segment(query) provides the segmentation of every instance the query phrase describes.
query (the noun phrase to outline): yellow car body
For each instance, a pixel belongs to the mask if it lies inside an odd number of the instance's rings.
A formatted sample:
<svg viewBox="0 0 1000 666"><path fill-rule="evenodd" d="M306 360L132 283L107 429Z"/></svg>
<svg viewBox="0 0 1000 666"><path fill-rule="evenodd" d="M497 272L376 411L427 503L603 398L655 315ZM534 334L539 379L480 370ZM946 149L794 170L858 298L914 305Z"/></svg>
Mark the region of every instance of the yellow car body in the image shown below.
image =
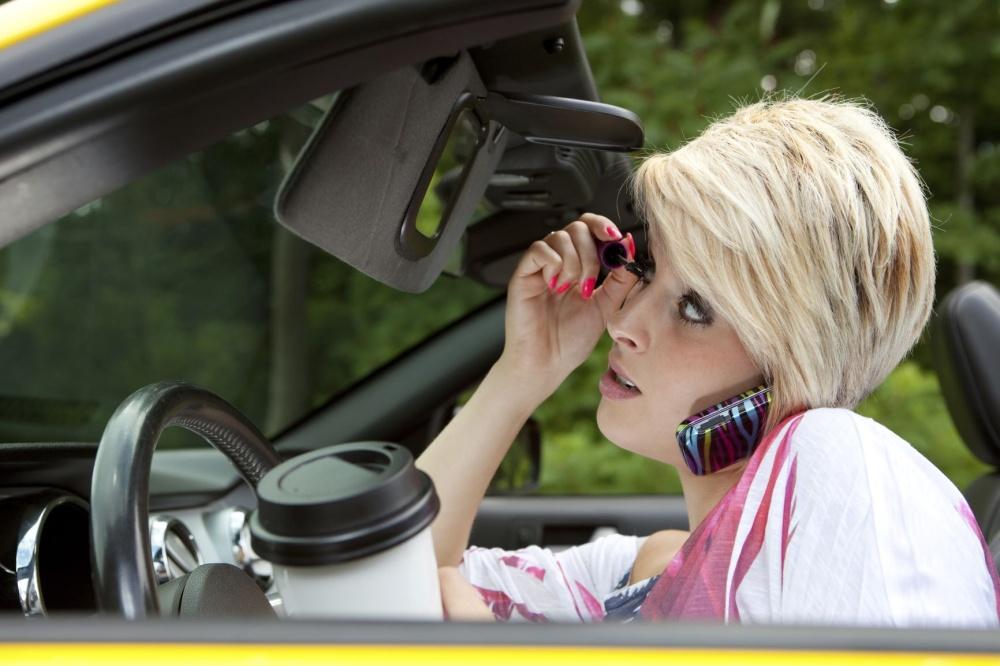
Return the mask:
<svg viewBox="0 0 1000 666"><path fill-rule="evenodd" d="M816 649L803 646L801 638L782 647L782 633L776 629L763 641L751 640L747 631L731 645L685 645L685 626L661 626L667 644L655 645L623 645L573 644L567 637L586 637L587 627L576 627L559 641L548 644L543 627L525 627L527 642L511 640L512 634L503 627L461 623L445 623L426 632L426 639L402 644L399 636L387 641L353 641L342 631L325 643L304 640L270 641L265 634L254 643L223 639L216 641L203 635L192 641L188 623L167 623L152 636L135 626L108 618L97 617L74 620L74 631L63 633L70 620L32 622L29 632L19 631L19 621L0 622L0 662L33 666L65 664L110 666L114 664L209 664L216 666L291 664L478 664L573 664L663 664L686 665L733 664L777 666L785 664L926 665L1000 664L1000 657L989 649L995 638L987 637L977 645L961 648L962 638L973 636L973 632L955 632L950 649L905 649L904 644L920 632L900 632L898 639L879 647L878 639L860 632L856 643L833 631L814 630ZM9 49L120 2L157 2L170 0L14 0L0 6L0 54ZM94 628L92 640L80 636L90 622ZM612 628L602 626L600 636L608 637ZM419 627L410 627L404 634L414 636ZM400 625L386 624L383 631L390 632ZM831 637L837 640L839 647L831 648ZM756 642L768 644L760 647L749 646Z"/></svg>

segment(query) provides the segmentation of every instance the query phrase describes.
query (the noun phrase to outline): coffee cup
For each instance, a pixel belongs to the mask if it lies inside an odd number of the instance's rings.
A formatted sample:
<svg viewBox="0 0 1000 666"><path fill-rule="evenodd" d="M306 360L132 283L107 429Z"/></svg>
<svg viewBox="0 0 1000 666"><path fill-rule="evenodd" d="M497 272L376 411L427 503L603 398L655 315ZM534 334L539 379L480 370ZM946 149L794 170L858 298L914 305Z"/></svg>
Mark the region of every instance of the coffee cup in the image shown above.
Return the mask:
<svg viewBox="0 0 1000 666"><path fill-rule="evenodd" d="M274 580L286 617L441 620L443 616L437 568L430 526L441 506L429 475L415 467L411 453L400 445L382 442L361 442L332 446L300 455L276 466L257 484L258 507L250 516L251 544L255 552L272 563Z"/></svg>

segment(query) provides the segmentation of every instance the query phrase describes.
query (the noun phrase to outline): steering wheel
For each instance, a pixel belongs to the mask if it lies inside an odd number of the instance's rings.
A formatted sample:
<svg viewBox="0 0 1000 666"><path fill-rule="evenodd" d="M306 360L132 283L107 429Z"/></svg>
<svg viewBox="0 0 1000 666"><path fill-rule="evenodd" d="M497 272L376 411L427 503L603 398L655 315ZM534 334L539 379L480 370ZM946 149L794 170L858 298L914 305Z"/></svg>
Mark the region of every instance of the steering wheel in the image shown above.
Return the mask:
<svg viewBox="0 0 1000 666"><path fill-rule="evenodd" d="M162 431L169 426L179 426L199 435L229 458L245 480L254 488L263 476L281 461L270 443L246 417L216 394L183 382L165 381L147 386L133 393L115 411L104 430L97 452L91 485L91 536L95 591L100 609L134 619L160 615L160 607L152 563L148 523L149 480L153 453Z"/></svg>

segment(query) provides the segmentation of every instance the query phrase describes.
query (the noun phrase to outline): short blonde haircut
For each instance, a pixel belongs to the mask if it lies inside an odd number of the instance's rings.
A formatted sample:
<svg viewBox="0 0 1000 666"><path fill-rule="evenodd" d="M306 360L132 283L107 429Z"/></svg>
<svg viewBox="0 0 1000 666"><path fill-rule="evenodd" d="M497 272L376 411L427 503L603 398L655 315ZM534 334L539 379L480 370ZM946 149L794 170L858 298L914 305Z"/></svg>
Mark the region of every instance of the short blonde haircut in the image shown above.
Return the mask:
<svg viewBox="0 0 1000 666"><path fill-rule="evenodd" d="M931 313L936 269L930 224L922 181L883 119L866 105L827 97L820 99L769 99L746 106L710 125L701 135L674 151L647 156L634 175L631 187L638 214L647 223L650 243L656 243L675 275L730 323L772 390L772 404L765 430L769 431L784 417L806 407L854 407L884 380L918 340Z"/></svg>

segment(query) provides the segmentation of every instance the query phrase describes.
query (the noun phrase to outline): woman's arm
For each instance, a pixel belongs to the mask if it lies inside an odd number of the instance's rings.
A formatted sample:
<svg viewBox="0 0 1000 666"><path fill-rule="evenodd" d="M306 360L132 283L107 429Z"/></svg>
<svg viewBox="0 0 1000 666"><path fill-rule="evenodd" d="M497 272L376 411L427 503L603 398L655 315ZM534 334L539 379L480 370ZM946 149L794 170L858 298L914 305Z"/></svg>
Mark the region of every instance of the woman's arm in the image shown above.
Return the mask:
<svg viewBox="0 0 1000 666"><path fill-rule="evenodd" d="M516 267L508 284L503 353L470 399L415 463L433 479L441 502L441 511L431 526L438 566L457 566L466 547L475 513L495 472L521 427L537 406L551 395L569 374L587 358L605 330L606 317L619 308L638 278L622 266L611 271L600 287L594 288L600 269L596 240L624 240L610 219L587 213L577 220L531 244ZM628 257L634 261L634 241L628 235Z"/></svg>
<svg viewBox="0 0 1000 666"><path fill-rule="evenodd" d="M520 429L537 406L548 396L525 382L519 382L515 373L508 369L502 357L492 367L469 400L414 463L432 478L441 504L440 511L431 526L437 562L440 567L458 565L466 548L476 512L491 480Z"/></svg>
<svg viewBox="0 0 1000 666"><path fill-rule="evenodd" d="M445 566L439 568L439 577L442 601L447 620L481 620L492 621L496 620L492 612L482 600L473 586L463 578L456 567Z"/></svg>

